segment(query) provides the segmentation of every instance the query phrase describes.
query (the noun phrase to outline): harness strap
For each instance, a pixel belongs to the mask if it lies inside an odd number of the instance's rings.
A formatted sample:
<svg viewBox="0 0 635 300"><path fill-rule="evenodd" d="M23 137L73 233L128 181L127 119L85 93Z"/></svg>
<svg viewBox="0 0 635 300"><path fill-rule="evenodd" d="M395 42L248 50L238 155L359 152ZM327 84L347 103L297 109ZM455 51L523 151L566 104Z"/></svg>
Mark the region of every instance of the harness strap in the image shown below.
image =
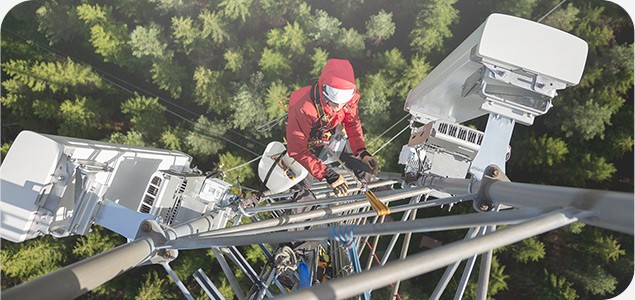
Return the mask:
<svg viewBox="0 0 635 300"><path fill-rule="evenodd" d="M287 149L285 147L285 150L277 157L272 165L268 171L261 185L257 194L257 198L260 199L262 196L266 188L266 185L273 171L278 164L281 160L283 156L287 153Z"/></svg>
<svg viewBox="0 0 635 300"><path fill-rule="evenodd" d="M319 127L323 128L327 126L330 121L328 115L325 114L323 109L322 102L320 101L318 84L317 82L311 87L310 97L316 109L318 115L318 119Z"/></svg>

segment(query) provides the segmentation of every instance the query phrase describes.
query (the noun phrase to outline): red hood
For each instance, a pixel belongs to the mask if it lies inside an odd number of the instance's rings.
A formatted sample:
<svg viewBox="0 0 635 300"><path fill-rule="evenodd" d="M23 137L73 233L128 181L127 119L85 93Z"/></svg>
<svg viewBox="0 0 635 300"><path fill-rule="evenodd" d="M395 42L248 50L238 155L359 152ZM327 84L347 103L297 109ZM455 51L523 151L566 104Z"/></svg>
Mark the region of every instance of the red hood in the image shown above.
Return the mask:
<svg viewBox="0 0 635 300"><path fill-rule="evenodd" d="M336 59L329 59L326 63L323 69L318 82L320 87L325 84L338 89L356 89L355 79L354 72L352 66L348 60Z"/></svg>

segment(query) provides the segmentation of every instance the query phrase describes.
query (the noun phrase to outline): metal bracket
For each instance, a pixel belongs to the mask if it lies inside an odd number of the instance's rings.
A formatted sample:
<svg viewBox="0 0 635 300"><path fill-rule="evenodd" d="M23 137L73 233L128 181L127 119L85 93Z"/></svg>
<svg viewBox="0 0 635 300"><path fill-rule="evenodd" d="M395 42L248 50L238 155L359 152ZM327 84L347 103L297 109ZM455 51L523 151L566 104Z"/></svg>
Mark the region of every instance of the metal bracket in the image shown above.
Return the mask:
<svg viewBox="0 0 635 300"><path fill-rule="evenodd" d="M154 247L164 245L168 239L164 231L161 227L156 221L148 219L148 220L143 221L139 227L139 230L136 239L147 237L149 237L154 241ZM155 248L152 255L143 263L146 264L155 264L168 263L172 261L178 257L178 250L174 249L157 249Z"/></svg>
<svg viewBox="0 0 635 300"><path fill-rule="evenodd" d="M480 180L479 190L473 202L473 206L475 210L482 212L493 211L497 205L491 198L489 194L489 187L495 182L510 182L510 180L498 166L492 164L488 166L485 170L481 181Z"/></svg>

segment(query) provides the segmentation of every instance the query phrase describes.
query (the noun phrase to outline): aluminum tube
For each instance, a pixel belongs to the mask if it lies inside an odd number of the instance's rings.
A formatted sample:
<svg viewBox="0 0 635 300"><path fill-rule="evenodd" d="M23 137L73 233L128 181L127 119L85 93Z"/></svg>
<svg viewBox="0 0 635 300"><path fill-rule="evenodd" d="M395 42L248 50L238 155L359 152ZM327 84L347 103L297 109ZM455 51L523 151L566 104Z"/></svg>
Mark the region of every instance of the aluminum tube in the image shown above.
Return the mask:
<svg viewBox="0 0 635 300"><path fill-rule="evenodd" d="M206 232L199 236L213 236L228 233L260 228L273 227L314 218L335 214L363 207L369 205L368 201L358 201L358 202L331 207L316 209L310 211L297 214L287 215L279 218L263 220L263 221L245 224ZM416 188L403 191L389 191L376 194L382 202L386 203L422 194L431 191L427 188ZM195 234L200 232L204 232L205 224L202 229L191 226L190 233ZM366 199L366 195L358 195L354 200L359 200ZM185 234L181 234L180 236L185 236ZM172 239L172 234L169 238Z"/></svg>
<svg viewBox="0 0 635 300"><path fill-rule="evenodd" d="M325 183L321 185L315 185L310 189L315 193L319 193L315 198L320 199L335 195L331 192L332 188L327 184ZM371 189L399 183L400 182L396 180L381 180L367 184L367 188ZM268 194L265 192L266 197L271 198L286 198L291 197L296 193L272 194ZM347 180L349 183L349 192L355 192L360 190L360 187L356 186L356 182L352 180Z"/></svg>
<svg viewBox="0 0 635 300"><path fill-rule="evenodd" d="M470 277L475 263L476 262L477 254L472 255L474 256L469 257L464 268L464 270L455 293L454 300L460 300L462 299ZM486 227L482 227L477 234L480 235L484 235Z"/></svg>
<svg viewBox="0 0 635 300"><path fill-rule="evenodd" d="M377 246L379 241L380 235L376 235L373 240L372 246L371 248L371 252L368 257L366 268L366 270L370 269L373 263L373 259L375 255L377 250ZM379 219L379 224L383 224L385 220L385 215L381 215Z"/></svg>
<svg viewBox="0 0 635 300"><path fill-rule="evenodd" d="M515 224L546 213L550 209L524 209L508 211L448 216L422 219L400 222L391 222L380 224L371 224L356 226L353 233L357 236L367 236L384 235L411 232L428 232L467 228L475 226L480 226L504 224ZM324 240L330 237L330 228L319 228L307 230L284 232L274 232L252 235L229 237L184 237L166 242L165 248L184 249L193 249L234 245L247 245L263 243L282 243L295 241Z"/></svg>
<svg viewBox="0 0 635 300"><path fill-rule="evenodd" d="M246 297L239 283L227 261L224 256L221 249L216 247L212 247L211 249L220 265L231 287L235 294L236 298L242 300Z"/></svg>
<svg viewBox="0 0 635 300"><path fill-rule="evenodd" d="M473 255L517 242L524 239L550 231L577 221L578 211L561 210L544 215L516 226L510 226L494 233L468 240L459 241L414 255L402 260L392 262L384 266L379 266L363 273L357 273L347 277L337 279L278 298L281 299L296 299L300 300L321 299L343 299L356 296L365 290L380 288L388 285L396 280L403 280L441 268L459 260L465 259Z"/></svg>
<svg viewBox="0 0 635 300"><path fill-rule="evenodd" d="M172 228L165 229L165 233L168 239L174 239L180 236L184 236L209 231L213 229L214 220L214 216L207 215L202 217L182 224L176 227Z"/></svg>
<svg viewBox="0 0 635 300"><path fill-rule="evenodd" d="M464 270L455 293L454 300L460 300L462 299L470 277L477 257L476 253L468 259L464 268Z"/></svg>
<svg viewBox="0 0 635 300"><path fill-rule="evenodd" d="M6 290L2 292L2 299L12 300L33 299L73 299L108 281L126 271L140 264L150 257L154 250L154 241L149 236L117 247L97 255L70 265Z"/></svg>
<svg viewBox="0 0 635 300"><path fill-rule="evenodd" d="M363 253L366 248L370 236L366 236L362 237L358 237L360 240L360 242L363 238L363 243L362 241L361 245L358 245L358 256L361 257ZM371 223L374 224L376 224L379 218L379 216L377 215L375 215ZM366 225L366 222L365 224L362 225Z"/></svg>
<svg viewBox="0 0 635 300"><path fill-rule="evenodd" d="M183 283L178 276L169 265L167 262L163 262L161 263L160 263L164 268L168 274L176 284L179 289L187 300L194 300L193 296L191 294L187 288Z"/></svg>
<svg viewBox="0 0 635 300"><path fill-rule="evenodd" d="M403 260L404 259L406 258L410 244L411 239L413 234L409 232L405 234L399 259ZM390 299L392 300L397 299L398 294L401 281L397 281L394 285L391 291L391 294ZM410 220L416 220L417 210L413 210L410 217ZM420 197L419 196L416 201L420 201ZM381 264L384 265L385 263Z"/></svg>
<svg viewBox="0 0 635 300"><path fill-rule="evenodd" d="M329 204L342 203L349 202L355 200L360 199L360 195L356 195L338 198L336 197L332 197L324 199L326 197L316 197L318 200L299 202L293 202L275 203L263 205L255 207L245 208L245 212L250 214L252 213L265 212L274 210L289 209L308 206ZM350 190L349 188L349 192L355 192L355 190Z"/></svg>
<svg viewBox="0 0 635 300"><path fill-rule="evenodd" d="M314 220L295 223L271 227L261 228L220 235L214 235L219 237L240 236L258 234L292 229L303 228L309 226L321 225L349 220L354 218L358 219L361 218L378 216L375 210L352 214L342 215ZM414 209L429 208L429 207L440 206L452 203L461 202L462 199L471 197L470 195L464 196L451 197L423 202L424 203L409 204L391 207L391 213L403 212L407 212ZM200 236L208 236L204 234ZM376 220L372 223L376 223Z"/></svg>
<svg viewBox="0 0 635 300"><path fill-rule="evenodd" d="M429 299L432 300L438 300L441 296L458 268L462 260L457 260L452 264L447 267L444 273L438 283ZM481 227L474 227L469 229L464 239L466 240L474 238L479 232Z"/></svg>
<svg viewBox="0 0 635 300"><path fill-rule="evenodd" d="M417 185L423 187L428 187L435 190L455 195L460 194L464 194L473 193L477 192L480 182L469 179L449 178L437 176L423 176L417 181Z"/></svg>
<svg viewBox="0 0 635 300"><path fill-rule="evenodd" d="M552 206L567 207L571 206L583 210L597 212L588 218L579 220L587 224L632 235L634 234L634 205L633 194L617 192L595 190L543 185L507 182L494 182L485 192L494 202L515 207L537 207Z"/></svg>
<svg viewBox="0 0 635 300"><path fill-rule="evenodd" d="M493 250L490 250L485 253L481 255L480 268L479 273L479 277L477 285L477 289L475 297L476 300L486 300L488 290L492 259L493 259ZM486 234L496 231L496 226L486 226Z"/></svg>
<svg viewBox="0 0 635 300"><path fill-rule="evenodd" d="M381 260L380 259L380 264L383 265L386 263L393 250L400 235L401 234L397 234L392 237L386 250ZM407 210L409 211L405 211L402 217L401 221L404 221L409 219L414 220L410 217L412 210ZM422 197L418 196L417 197L413 197L410 202L410 204L415 204L420 201L418 200Z"/></svg>

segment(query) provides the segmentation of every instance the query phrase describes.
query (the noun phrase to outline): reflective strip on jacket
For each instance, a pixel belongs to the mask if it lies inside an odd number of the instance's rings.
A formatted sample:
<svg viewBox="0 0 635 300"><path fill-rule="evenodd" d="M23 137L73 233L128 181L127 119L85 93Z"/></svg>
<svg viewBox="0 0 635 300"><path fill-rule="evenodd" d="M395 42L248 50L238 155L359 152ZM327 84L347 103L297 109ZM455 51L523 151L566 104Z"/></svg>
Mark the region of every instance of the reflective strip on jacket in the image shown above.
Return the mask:
<svg viewBox="0 0 635 300"><path fill-rule="evenodd" d="M288 121L286 129L287 149L290 156L307 169L310 174L320 181L324 178L327 168L309 149L310 135L311 129L317 123L318 117L317 110L310 97L311 86L306 86L293 92L290 97L288 112ZM355 80L351 64L347 60L329 59L326 64L318 81L318 94L323 107L324 113L330 117L330 121L325 128L330 130L342 122L347 133L352 153L357 155L359 150L366 148L358 112L358 103L361 95L356 91L352 99L338 112L334 112L324 99L322 92L322 85L326 84L339 89L356 89Z"/></svg>

